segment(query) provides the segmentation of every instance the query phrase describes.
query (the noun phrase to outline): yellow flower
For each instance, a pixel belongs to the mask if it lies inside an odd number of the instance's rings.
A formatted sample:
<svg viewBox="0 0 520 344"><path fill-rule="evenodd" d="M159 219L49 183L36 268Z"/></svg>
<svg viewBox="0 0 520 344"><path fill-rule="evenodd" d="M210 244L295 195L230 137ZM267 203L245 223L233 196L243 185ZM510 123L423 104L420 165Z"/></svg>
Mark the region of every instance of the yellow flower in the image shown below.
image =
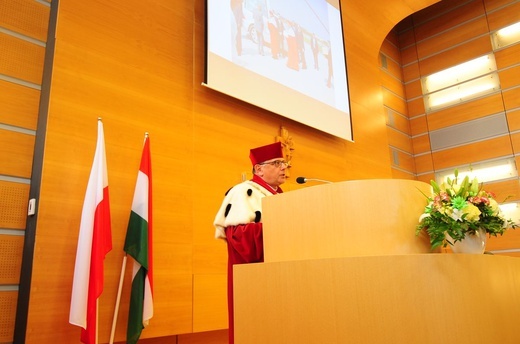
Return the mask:
<svg viewBox="0 0 520 344"><path fill-rule="evenodd" d="M468 203L462 210L466 215L465 219L470 222L475 222L479 221L481 212L476 206L470 203Z"/></svg>

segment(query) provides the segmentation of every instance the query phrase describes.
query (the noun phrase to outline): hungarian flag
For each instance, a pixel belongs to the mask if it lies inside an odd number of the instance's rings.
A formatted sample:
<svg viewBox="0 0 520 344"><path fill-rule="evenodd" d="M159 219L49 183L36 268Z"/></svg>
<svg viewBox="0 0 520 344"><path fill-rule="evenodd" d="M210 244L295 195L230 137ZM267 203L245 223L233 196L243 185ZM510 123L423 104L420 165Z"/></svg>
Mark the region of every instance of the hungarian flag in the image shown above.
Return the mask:
<svg viewBox="0 0 520 344"><path fill-rule="evenodd" d="M137 343L142 331L148 324L153 315L153 286L152 233L152 179L150 149L150 144L148 135L146 135L144 145L132 206L125 242L124 251L134 259L132 278L132 283L127 332L127 343Z"/></svg>
<svg viewBox="0 0 520 344"><path fill-rule="evenodd" d="M104 279L104 259L107 253L112 249L111 226L106 158L103 126L102 121L98 119L98 131L97 144L93 163L88 183L82 211L73 281L69 323L82 327L81 334L81 342L88 344L95 344L97 340L97 306L98 300L103 291Z"/></svg>

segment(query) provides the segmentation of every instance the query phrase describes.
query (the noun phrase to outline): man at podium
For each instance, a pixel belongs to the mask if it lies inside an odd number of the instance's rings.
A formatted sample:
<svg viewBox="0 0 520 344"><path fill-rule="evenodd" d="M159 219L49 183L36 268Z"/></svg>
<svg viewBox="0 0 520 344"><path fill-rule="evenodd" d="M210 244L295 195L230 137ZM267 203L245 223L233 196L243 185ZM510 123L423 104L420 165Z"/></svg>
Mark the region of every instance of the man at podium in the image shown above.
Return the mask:
<svg viewBox="0 0 520 344"><path fill-rule="evenodd" d="M216 229L215 237L226 240L228 251L228 303L229 325L229 343L234 343L233 326L234 321L233 314L233 265L259 262L263 262L263 241L261 215L262 217L261 201L263 197L270 196L284 192L279 186L285 182L285 171L288 163L284 160L281 142L250 149L250 157L253 167L253 178L236 185L227 192L220 208L215 217L214 224Z"/></svg>

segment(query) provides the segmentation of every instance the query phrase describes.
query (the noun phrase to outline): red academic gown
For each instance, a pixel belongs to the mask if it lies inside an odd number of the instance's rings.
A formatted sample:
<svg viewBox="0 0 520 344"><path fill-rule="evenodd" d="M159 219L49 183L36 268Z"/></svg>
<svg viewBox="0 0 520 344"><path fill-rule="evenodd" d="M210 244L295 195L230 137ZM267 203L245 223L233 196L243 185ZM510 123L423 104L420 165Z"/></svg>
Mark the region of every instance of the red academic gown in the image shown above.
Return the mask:
<svg viewBox="0 0 520 344"><path fill-rule="evenodd" d="M233 265L239 264L263 262L263 235L261 219L261 198L271 195L283 192L281 188L275 190L259 177L255 175L252 180L239 184L230 190L227 193L221 208L216 218L215 225L222 221L222 217L231 219L246 216L251 220L244 224L229 225L225 227L225 238L227 242L228 256L228 304L229 326L229 343L234 344L234 313L233 290ZM245 207L234 202L248 203ZM241 214L233 213L234 210L242 212Z"/></svg>

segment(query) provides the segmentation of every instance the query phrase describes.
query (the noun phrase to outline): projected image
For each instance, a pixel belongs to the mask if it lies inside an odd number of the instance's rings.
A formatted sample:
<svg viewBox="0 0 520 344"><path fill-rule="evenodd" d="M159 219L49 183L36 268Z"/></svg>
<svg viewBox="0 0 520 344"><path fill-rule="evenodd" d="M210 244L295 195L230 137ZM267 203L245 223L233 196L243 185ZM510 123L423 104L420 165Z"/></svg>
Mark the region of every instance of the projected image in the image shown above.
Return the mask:
<svg viewBox="0 0 520 344"><path fill-rule="evenodd" d="M329 6L325 0L304 1L298 0L231 0L231 11L233 16L230 39L233 51L228 55L232 62L279 83L338 108L347 107L346 96L346 85L340 85L341 95L337 104L335 96L334 64L341 74L345 72L343 58L334 63L331 46L331 23L329 19ZM337 44L343 44L341 35L332 39Z"/></svg>
<svg viewBox="0 0 520 344"><path fill-rule="evenodd" d="M207 0L207 23L206 70L205 85L221 92L334 135L352 141L351 120L341 14L339 0Z"/></svg>

